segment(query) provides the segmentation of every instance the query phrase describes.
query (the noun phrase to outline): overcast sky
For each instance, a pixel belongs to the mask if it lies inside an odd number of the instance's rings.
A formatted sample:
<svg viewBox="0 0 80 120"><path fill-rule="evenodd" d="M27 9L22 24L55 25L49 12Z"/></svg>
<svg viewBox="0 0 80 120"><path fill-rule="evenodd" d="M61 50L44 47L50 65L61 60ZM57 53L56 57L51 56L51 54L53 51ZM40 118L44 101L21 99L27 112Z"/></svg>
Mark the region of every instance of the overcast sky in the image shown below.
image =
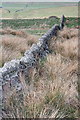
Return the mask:
<svg viewBox="0 0 80 120"><path fill-rule="evenodd" d="M2 2L76 2L80 1L80 0L0 0Z"/></svg>

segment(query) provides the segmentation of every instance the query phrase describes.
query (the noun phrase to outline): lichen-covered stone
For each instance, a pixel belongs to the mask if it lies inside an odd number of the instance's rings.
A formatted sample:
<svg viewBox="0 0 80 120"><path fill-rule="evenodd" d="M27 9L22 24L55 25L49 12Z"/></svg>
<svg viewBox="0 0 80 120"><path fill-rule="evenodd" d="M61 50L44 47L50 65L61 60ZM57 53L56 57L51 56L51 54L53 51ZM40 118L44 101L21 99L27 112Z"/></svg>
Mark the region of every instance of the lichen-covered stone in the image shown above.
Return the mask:
<svg viewBox="0 0 80 120"><path fill-rule="evenodd" d="M28 76L29 72L31 69L32 68L34 69L37 64L39 60L40 59L44 58L48 53L49 55L49 44L50 40L53 36L57 35L57 31L63 28L64 26L64 16L62 16L61 24L59 25L55 25L46 33L40 38L38 43L37 44L33 44L31 48L29 48L31 49L25 52L23 57L19 60L13 59L15 60L11 60L10 62L5 63L3 67L1 68L0 69L0 85L3 85L4 86L8 84L9 85L10 83L10 87L15 87L17 91L21 90L22 88L20 81L20 73L22 72L26 77L28 80Z"/></svg>

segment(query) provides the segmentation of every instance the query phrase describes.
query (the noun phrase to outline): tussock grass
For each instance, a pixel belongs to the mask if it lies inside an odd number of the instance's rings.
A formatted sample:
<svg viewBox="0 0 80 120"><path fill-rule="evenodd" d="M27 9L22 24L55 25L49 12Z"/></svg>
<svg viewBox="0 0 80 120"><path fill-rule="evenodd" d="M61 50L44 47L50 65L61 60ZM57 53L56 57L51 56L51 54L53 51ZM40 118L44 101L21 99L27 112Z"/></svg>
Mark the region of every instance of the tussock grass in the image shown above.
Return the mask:
<svg viewBox="0 0 80 120"><path fill-rule="evenodd" d="M20 72L20 79L22 86L22 91L18 92L10 91L11 93L8 99L4 105L5 111L7 111L7 117L12 118L10 117L17 118L60 118L77 118L78 116L78 109L79 105L78 98L78 90L77 92L78 86L77 84L78 80L77 76L78 70L78 62L76 58L77 57L77 53L78 39L75 31L77 30L75 29L72 30L70 29L64 28L59 34L58 32L58 37L54 37L51 41L50 50L51 50L51 54L50 54L44 59L39 61L37 68L33 69L31 67L29 71L29 75L28 79L22 74ZM61 46L63 51L60 51L60 48ZM28 83L26 85L26 81L31 81ZM71 30L72 31L71 34L69 31ZM72 57L74 54L74 60L73 57Z"/></svg>
<svg viewBox="0 0 80 120"><path fill-rule="evenodd" d="M73 38L67 41L65 41L62 43L57 42L57 48L58 52L64 56L65 57L69 57L71 59L77 59L78 55L78 40L75 39L77 38Z"/></svg>
<svg viewBox="0 0 80 120"><path fill-rule="evenodd" d="M24 31L18 30L14 30L8 27L7 28L0 30L0 34L3 34L1 35L7 34L16 35L20 37L27 37L27 35Z"/></svg>
<svg viewBox="0 0 80 120"><path fill-rule="evenodd" d="M27 34L26 32L18 30L13 30L9 28L9 30L7 27L7 30L2 30L2 34L5 34L1 36L2 38L2 40L0 40L0 45L2 49L0 49L0 51L2 54L0 58L0 63L4 64L6 62L16 58L17 59L24 55L24 52L30 48L32 44L37 42L38 37L33 35Z"/></svg>
<svg viewBox="0 0 80 120"><path fill-rule="evenodd" d="M55 52L57 52L62 55L62 56L67 57L71 59L73 59L73 60L78 58L78 29L70 28L72 29L66 28L60 32L58 38L55 38L55 41L53 37L52 41L50 45L50 49Z"/></svg>
<svg viewBox="0 0 80 120"><path fill-rule="evenodd" d="M62 33L60 33L63 38L68 39L75 37L79 36L78 35L78 29L72 28L70 29L65 27L65 29L60 32Z"/></svg>

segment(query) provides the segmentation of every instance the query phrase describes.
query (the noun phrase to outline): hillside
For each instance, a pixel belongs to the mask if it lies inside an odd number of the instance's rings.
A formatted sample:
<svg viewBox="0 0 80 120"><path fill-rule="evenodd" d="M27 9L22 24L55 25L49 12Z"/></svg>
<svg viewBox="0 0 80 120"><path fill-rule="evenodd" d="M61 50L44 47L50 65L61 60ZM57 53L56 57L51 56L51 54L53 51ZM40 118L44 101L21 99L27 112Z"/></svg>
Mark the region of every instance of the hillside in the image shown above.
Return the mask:
<svg viewBox="0 0 80 120"><path fill-rule="evenodd" d="M51 2L53 3L47 2L40 3L38 2L28 2L24 3L24 2L22 3L18 2L16 3L12 2L14 3L10 2L11 3L6 2L5 4L5 1L2 5L2 7L0 9L0 14L2 11L2 16L0 16L0 18L2 17L4 19L24 19L22 18L26 19L24 18L29 19L33 19L33 18L37 19L44 18L48 18L50 16L56 16L61 17L62 14L65 14L66 17L78 17L78 3L74 2L75 3L69 2Z"/></svg>
<svg viewBox="0 0 80 120"><path fill-rule="evenodd" d="M0 2L0 6L0 45L0 100L2 103L0 106L2 109L2 117L6 119L7 118L54 118L58 120L63 118L66 120L66 118L72 119L79 118L79 107L80 109L79 100L79 66L79 40L80 19L78 15L78 3L74 2L75 3L67 2L51 2L53 3L48 2L44 3L34 2L22 2L24 3L18 2L4 2L2 6ZM1 112L0 115L1 118ZM62 20L61 18L62 15Z"/></svg>
<svg viewBox="0 0 80 120"><path fill-rule="evenodd" d="M65 118L63 117L70 118L74 118L78 117L78 105L79 107L78 98L78 90L77 92L78 87L77 84L78 80L77 76L78 70L78 59L77 61L78 53L78 29L65 27L61 32L59 32L57 37L53 37L50 43L50 48L49 48L51 52L47 57L42 60L40 60L37 69L30 71L29 76L29 80L27 84L26 85L26 80L23 75L21 75L20 80L23 87L24 88L20 92L16 92L14 88L11 92L9 89L5 88L7 92L3 94L6 96L6 101L4 105L3 114L4 117L15 118L15 117L20 118L59 118ZM7 36L6 34L3 38L3 45L5 49L6 53L9 49L13 58L14 50L15 48L15 56L18 55L16 52L21 52L21 48L22 50L24 45L26 49L31 46L32 43L37 41L38 37L37 36L35 40L35 36L29 35L24 32L18 32L10 30L6 31ZM14 34L7 39L5 39L9 34ZM14 43L12 38L14 35ZM24 44L20 45L20 43L21 42ZM27 42L27 46L25 46L25 42L26 44ZM3 58L4 60L5 58L5 54ZM30 38L28 41L28 37ZM18 46L17 48L16 50L16 46ZM6 57L9 58L9 56ZM26 35L26 40L25 38ZM12 53L11 51L12 48Z"/></svg>

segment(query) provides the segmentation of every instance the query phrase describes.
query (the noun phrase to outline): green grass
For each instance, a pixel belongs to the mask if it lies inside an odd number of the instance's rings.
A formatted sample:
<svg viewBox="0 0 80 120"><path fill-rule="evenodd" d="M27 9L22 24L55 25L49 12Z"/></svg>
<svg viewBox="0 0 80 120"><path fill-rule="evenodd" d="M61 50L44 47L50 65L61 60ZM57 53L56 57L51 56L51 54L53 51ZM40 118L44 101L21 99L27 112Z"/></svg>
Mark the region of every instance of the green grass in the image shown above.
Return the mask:
<svg viewBox="0 0 80 120"><path fill-rule="evenodd" d="M32 34L41 35L41 36L47 32L47 30L27 30L28 33Z"/></svg>
<svg viewBox="0 0 80 120"><path fill-rule="evenodd" d="M62 17L61 16L63 13L66 17L67 16L73 17L78 16L78 11L77 6L74 6L70 7L72 6L68 6L66 7L60 7L56 8L58 7L54 8L47 8L43 9L45 8L40 9L26 10L25 12L23 11L19 13L19 17L30 18L30 19L33 18L43 18L51 16L55 15L54 16Z"/></svg>
<svg viewBox="0 0 80 120"><path fill-rule="evenodd" d="M69 17L71 18L66 18L69 19L69 23L66 23L67 27L73 27L80 26L80 18L76 19L77 18L73 18Z"/></svg>
<svg viewBox="0 0 80 120"><path fill-rule="evenodd" d="M74 3L70 2L15 2L17 3L13 2L4 2L3 5L4 8L12 8L10 7L16 8L14 7L19 8L29 8L27 9L31 8L29 9L38 8L52 8L50 7L54 8L52 7L66 6L66 5L69 6L77 5L77 4L75 1ZM1 5L1 4L0 3L0 5Z"/></svg>
<svg viewBox="0 0 80 120"><path fill-rule="evenodd" d="M2 27L1 25L0 23L0 27L0 28L3 27L1 28L5 28L9 27L13 29L25 29L26 32L32 34L41 36L45 33L55 24L60 24L60 19L59 18L57 19L49 18L51 19L45 18L43 19L22 19L24 20L18 19L14 19L16 20L12 19L4 20L0 21L1 24L1 21L2 23ZM70 17L66 18L66 22L68 19L68 22L66 24L67 27L72 28L77 26L80 25L80 19L76 18L75 18Z"/></svg>
<svg viewBox="0 0 80 120"><path fill-rule="evenodd" d="M74 17L78 16L78 8L77 3L72 3L74 4L70 3L66 2L67 3L63 2L61 3L57 2L59 3L51 2L53 3L48 2L44 3L46 2L41 3L37 2L33 3L32 2L30 3L3 3L3 12L2 17L5 18L26 18L30 19L37 18L43 18L51 16L56 16L61 17L62 13L63 14L68 17ZM19 10L21 11L18 11L16 14L16 10ZM10 10L10 13L7 11Z"/></svg>
<svg viewBox="0 0 80 120"><path fill-rule="evenodd" d="M2 20L3 26L2 24L2 28L9 27L13 28L14 29L22 29L27 28L27 29L31 28L35 27L33 28L38 28L39 29L42 24L43 26L41 27L47 28L51 28L55 23L58 24L60 20L61 19L50 19L44 18L46 19L23 19L25 20L17 19L18 20L11 19L13 20L10 19L6 20ZM0 22L1 22L1 21L0 20ZM45 25L47 26L44 26Z"/></svg>
<svg viewBox="0 0 80 120"><path fill-rule="evenodd" d="M43 18L45 19L22 19L24 20L18 19L14 19L16 20L12 19L4 20L0 21L0 24L2 21L2 28L6 28L9 27L13 29L24 29L28 32L32 34L38 35L42 35L46 32L49 30L47 29L49 29L55 24L60 24L60 18L56 19L50 18L51 19L47 18ZM80 25L80 19L71 17L67 17L69 18L66 18L66 22L68 19L68 23L67 21L66 26L72 28L77 26ZM1 28L1 23L0 26Z"/></svg>
<svg viewBox="0 0 80 120"><path fill-rule="evenodd" d="M18 9L16 7L14 11L14 9L11 9L11 13L6 12L2 14L2 17L5 18L21 18L19 19L24 18L28 18L26 19L30 18L28 19L39 18L48 18L50 16L56 16L61 17L62 13L63 14L68 17L74 17L78 16L78 10L77 6L68 6L64 7L60 7L56 8L58 7L54 8L46 8L38 9L40 8L34 9L27 9L27 8L22 11L20 11L16 13L14 12Z"/></svg>

